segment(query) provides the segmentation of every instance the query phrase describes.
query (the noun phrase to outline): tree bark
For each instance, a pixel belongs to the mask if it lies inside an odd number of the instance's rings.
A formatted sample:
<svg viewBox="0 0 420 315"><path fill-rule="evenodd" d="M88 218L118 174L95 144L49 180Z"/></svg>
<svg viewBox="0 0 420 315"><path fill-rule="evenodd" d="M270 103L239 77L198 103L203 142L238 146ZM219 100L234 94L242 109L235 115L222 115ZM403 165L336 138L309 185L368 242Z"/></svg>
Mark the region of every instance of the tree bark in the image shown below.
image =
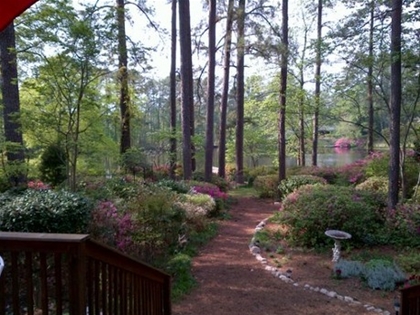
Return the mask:
<svg viewBox="0 0 420 315"><path fill-rule="evenodd" d="M402 91L401 76L401 37L402 27L401 23L402 9L402 0L392 0L392 11L391 34L391 87L390 110L390 153L389 176L388 205L388 209L394 209L398 202L399 184L400 158L400 127L401 105L401 95Z"/></svg>
<svg viewBox="0 0 420 315"><path fill-rule="evenodd" d="M120 153L124 154L127 150L131 148L131 137L130 122L131 118L130 107L130 100L128 88L128 60L126 39L125 20L125 0L116 0L117 9L118 39L118 53L119 62L118 77L120 85L120 99L119 103L120 107L121 123Z"/></svg>
<svg viewBox="0 0 420 315"><path fill-rule="evenodd" d="M194 112L193 107L193 82L192 73L191 38L190 15L190 11L189 0L183 0L178 3L179 13L179 26L180 42L181 64L182 97L181 115L182 117L183 150L183 178L187 180L192 178L193 165L192 142L191 138L193 134L193 117L191 116Z"/></svg>
<svg viewBox="0 0 420 315"><path fill-rule="evenodd" d="M321 73L321 53L322 45L321 47L322 37L322 18L323 0L318 0L318 5L317 28L317 34L316 57L315 82L315 108L313 118L313 136L312 161L312 165L317 166L318 145L319 125L319 111L320 107Z"/></svg>
<svg viewBox="0 0 420 315"><path fill-rule="evenodd" d="M177 0L172 0L172 6L171 29L171 59L170 82L170 128L171 132L170 143L170 178L175 180L175 172L177 156L176 126L176 119L177 115L176 110L176 58L177 36L176 18L177 14L176 10L177 8Z"/></svg>
<svg viewBox="0 0 420 315"><path fill-rule="evenodd" d="M219 166L218 175L224 179L226 175L226 138L227 116L227 108L229 88L230 60L231 56L232 24L233 24L234 0L229 0L228 6L228 10L226 24L226 34L224 48L224 61L223 70L224 68L223 80L222 97L220 107L220 117L219 147L218 149L219 159L218 168Z"/></svg>
<svg viewBox="0 0 420 315"><path fill-rule="evenodd" d="M208 59L208 80L207 93L208 99L207 106L206 129L206 139L205 162L205 181L210 182L212 174L214 143L214 111L215 103L214 105L215 96L214 98L215 86L215 63L216 41L216 0L209 0L209 36Z"/></svg>
<svg viewBox="0 0 420 315"><path fill-rule="evenodd" d="M368 79L368 149L368 154L372 153L374 149L373 139L374 117L374 113L373 90L373 67L374 59L373 48L374 16L375 2L372 0L370 4L370 18L369 41L369 56Z"/></svg>
<svg viewBox="0 0 420 315"><path fill-rule="evenodd" d="M23 143L22 128L19 118L20 114L20 103L19 94L16 49L14 24L12 23L0 33L0 52L1 66L2 82L3 112L5 139L7 151L6 152L8 163L23 166L25 158ZM10 183L14 186L24 183L26 180L26 173L23 168L18 168L18 170L13 172L8 175Z"/></svg>
<svg viewBox="0 0 420 315"><path fill-rule="evenodd" d="M244 182L243 170L244 166L243 150L244 134L244 64L245 42L245 0L239 0L239 4L237 14L238 31L237 50L237 106L236 129L236 181L241 184Z"/></svg>
<svg viewBox="0 0 420 315"><path fill-rule="evenodd" d="M280 181L286 178L286 139L285 134L286 102L287 82L288 60L288 0L283 0L282 5L282 39L281 56L280 89L280 94L279 125L279 134L278 138L279 144L279 181Z"/></svg>

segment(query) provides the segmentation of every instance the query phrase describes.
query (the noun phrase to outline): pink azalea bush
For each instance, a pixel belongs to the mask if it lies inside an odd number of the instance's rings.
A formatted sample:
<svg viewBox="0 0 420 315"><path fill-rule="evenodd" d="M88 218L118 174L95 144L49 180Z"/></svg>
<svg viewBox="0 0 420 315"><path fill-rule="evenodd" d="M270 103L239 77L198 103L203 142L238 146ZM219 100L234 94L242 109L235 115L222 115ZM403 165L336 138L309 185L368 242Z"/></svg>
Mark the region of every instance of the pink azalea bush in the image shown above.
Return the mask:
<svg viewBox="0 0 420 315"><path fill-rule="evenodd" d="M90 229L93 237L98 240L104 243L117 248L123 252L127 252L131 251L134 244L132 236L135 230L135 223L130 213L120 213L112 201L100 201L92 212L92 219Z"/></svg>
<svg viewBox="0 0 420 315"><path fill-rule="evenodd" d="M46 184L39 180L34 180L36 181L29 181L27 185L27 186L29 189L38 190L47 190L51 188L50 186Z"/></svg>

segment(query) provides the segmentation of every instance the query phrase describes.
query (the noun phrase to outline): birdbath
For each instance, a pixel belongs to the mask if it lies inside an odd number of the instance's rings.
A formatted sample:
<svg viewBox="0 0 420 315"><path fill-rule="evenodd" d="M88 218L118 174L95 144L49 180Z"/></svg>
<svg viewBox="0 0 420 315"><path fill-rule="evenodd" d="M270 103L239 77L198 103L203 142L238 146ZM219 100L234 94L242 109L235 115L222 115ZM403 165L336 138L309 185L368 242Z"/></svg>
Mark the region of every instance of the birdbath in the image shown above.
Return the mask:
<svg viewBox="0 0 420 315"><path fill-rule="evenodd" d="M352 235L348 233L343 231L337 230L327 230L326 232L325 230L325 235L332 238L334 241L334 248L332 249L333 253L333 257L332 262L336 263L337 262L339 261L340 257L341 244L341 240L350 239Z"/></svg>

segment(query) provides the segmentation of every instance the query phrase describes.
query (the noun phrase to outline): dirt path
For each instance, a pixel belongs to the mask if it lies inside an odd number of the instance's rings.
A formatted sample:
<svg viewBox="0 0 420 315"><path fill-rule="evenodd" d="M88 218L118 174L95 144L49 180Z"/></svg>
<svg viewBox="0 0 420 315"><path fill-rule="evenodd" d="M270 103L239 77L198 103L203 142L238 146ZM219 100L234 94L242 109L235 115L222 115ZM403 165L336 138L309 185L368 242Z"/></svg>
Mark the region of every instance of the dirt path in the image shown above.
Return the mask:
<svg viewBox="0 0 420 315"><path fill-rule="evenodd" d="M207 245L193 261L193 273L199 283L196 289L181 301L173 306L173 315L245 315L306 314L359 314L373 314L361 306L355 306L339 300L329 298L322 294L306 290L302 287L296 287L272 276L249 252L248 246L257 224L277 210L278 206L264 200L249 198L242 198L230 211L232 218L221 224L218 236Z"/></svg>

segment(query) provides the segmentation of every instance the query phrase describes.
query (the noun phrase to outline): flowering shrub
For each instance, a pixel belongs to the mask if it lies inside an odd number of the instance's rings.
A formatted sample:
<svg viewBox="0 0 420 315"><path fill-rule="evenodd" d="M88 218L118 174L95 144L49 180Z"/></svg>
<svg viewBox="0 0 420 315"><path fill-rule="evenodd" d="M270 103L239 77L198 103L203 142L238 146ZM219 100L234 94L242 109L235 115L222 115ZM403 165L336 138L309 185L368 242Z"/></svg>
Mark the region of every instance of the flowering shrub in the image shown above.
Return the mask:
<svg viewBox="0 0 420 315"><path fill-rule="evenodd" d="M301 186L311 184L327 184L327 182L324 178L316 176L310 175L295 175L289 177L282 181L280 183L279 187L278 187L280 194L281 197L284 198L293 191Z"/></svg>
<svg viewBox="0 0 420 315"><path fill-rule="evenodd" d="M369 190L383 193L387 193L388 191L388 179L384 177L376 176L369 178L356 186L356 189L361 190Z"/></svg>
<svg viewBox="0 0 420 315"><path fill-rule="evenodd" d="M335 147L344 148L350 148L352 145L353 140L346 138L341 138L337 140L336 141L334 145Z"/></svg>
<svg viewBox="0 0 420 315"><path fill-rule="evenodd" d="M399 204L396 208L389 211L386 216L386 221L388 230L389 240L390 243L398 245L413 246L420 246L420 204Z"/></svg>
<svg viewBox="0 0 420 315"><path fill-rule="evenodd" d="M217 186L203 185L199 185L197 186L193 186L191 192L194 193L205 194L210 196L215 200L216 206L212 211L208 212L209 217L214 217L220 215L222 210L226 208L229 197L228 194L220 190Z"/></svg>
<svg viewBox="0 0 420 315"><path fill-rule="evenodd" d="M133 248L133 242L132 235L135 230L135 223L130 213L119 212L114 204L110 201L100 201L92 212L92 218L90 226L90 231L93 237L98 240L116 248L124 252L130 252Z"/></svg>
<svg viewBox="0 0 420 315"><path fill-rule="evenodd" d="M46 184L39 180L34 180L36 181L29 181L27 185L27 186L29 189L38 190L46 190L50 189L50 186Z"/></svg>
<svg viewBox="0 0 420 315"><path fill-rule="evenodd" d="M383 196L371 192L359 191L351 187L336 186L328 185L305 185L296 190L283 200L281 210L277 215L280 222L287 226L287 238L293 243L300 246L313 247L322 247L327 245L331 240L326 237L324 232L329 229L344 230L352 235L352 245L357 245L381 243L383 234L383 228L385 221L383 209L386 207L386 201Z"/></svg>
<svg viewBox="0 0 420 315"><path fill-rule="evenodd" d="M272 198L277 196L278 194L278 188L279 184L278 175L267 175L263 176L257 176L253 182L253 186L258 193L260 198Z"/></svg>
<svg viewBox="0 0 420 315"><path fill-rule="evenodd" d="M420 275L414 274L412 275L411 275L405 280L402 288L407 288L413 286L420 285Z"/></svg>

